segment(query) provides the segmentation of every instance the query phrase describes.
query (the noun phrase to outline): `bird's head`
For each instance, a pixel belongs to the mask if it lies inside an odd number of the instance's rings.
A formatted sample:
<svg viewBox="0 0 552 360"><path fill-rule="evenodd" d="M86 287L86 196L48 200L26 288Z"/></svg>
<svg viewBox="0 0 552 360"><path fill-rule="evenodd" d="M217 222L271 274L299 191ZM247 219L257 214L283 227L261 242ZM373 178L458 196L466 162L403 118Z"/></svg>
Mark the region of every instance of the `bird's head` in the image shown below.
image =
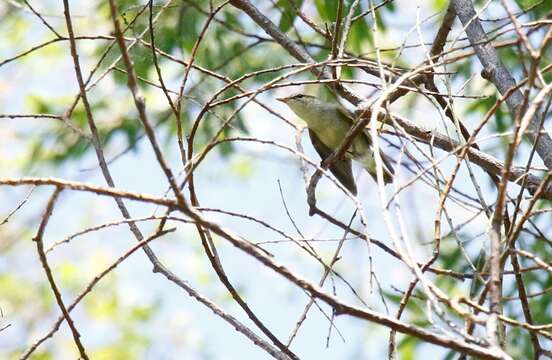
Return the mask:
<svg viewBox="0 0 552 360"><path fill-rule="evenodd" d="M298 108L308 108L315 105L319 104L321 102L315 97L310 95L304 94L298 93L300 94L295 94L287 97L277 98L277 100L282 102L289 106L289 107L293 109Z"/></svg>
<svg viewBox="0 0 552 360"><path fill-rule="evenodd" d="M314 96L303 94L296 94L290 96L276 99L284 103L300 118L310 126L316 126L322 114L326 113L328 105L324 103L316 97Z"/></svg>

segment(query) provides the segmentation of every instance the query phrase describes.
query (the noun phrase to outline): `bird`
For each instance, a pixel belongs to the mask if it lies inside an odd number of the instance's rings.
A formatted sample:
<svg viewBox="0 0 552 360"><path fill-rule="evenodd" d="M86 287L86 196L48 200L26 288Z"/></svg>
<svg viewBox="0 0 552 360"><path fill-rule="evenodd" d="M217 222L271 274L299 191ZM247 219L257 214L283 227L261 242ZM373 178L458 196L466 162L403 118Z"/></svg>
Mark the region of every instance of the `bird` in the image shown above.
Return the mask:
<svg viewBox="0 0 552 360"><path fill-rule="evenodd" d="M336 103L325 102L314 96L300 93L276 99L284 103L300 118L306 123L311 141L315 149L323 161L333 153L342 143L347 133L354 124L354 117L347 109ZM371 146L372 142L369 134L363 129L355 138L341 159L337 159L330 165L329 169L339 182L353 194L357 195L357 188L352 172L352 159L357 162L376 180L376 165ZM393 171L388 158L380 152L384 163L383 172L383 179L385 184L391 183L393 179Z"/></svg>

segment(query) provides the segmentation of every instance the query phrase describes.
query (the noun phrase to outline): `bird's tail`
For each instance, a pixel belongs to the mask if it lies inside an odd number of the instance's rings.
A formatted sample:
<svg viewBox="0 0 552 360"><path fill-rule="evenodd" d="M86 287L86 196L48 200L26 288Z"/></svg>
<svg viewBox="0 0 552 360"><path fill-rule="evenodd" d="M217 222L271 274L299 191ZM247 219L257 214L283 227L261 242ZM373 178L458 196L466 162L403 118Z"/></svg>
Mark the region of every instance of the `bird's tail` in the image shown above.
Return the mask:
<svg viewBox="0 0 552 360"><path fill-rule="evenodd" d="M393 181L394 173L391 163L387 156L383 153L380 152L383 163L383 179L385 184L391 183ZM373 157L371 153L370 155L362 158L358 159L361 164L368 173L377 181L377 175L375 159Z"/></svg>

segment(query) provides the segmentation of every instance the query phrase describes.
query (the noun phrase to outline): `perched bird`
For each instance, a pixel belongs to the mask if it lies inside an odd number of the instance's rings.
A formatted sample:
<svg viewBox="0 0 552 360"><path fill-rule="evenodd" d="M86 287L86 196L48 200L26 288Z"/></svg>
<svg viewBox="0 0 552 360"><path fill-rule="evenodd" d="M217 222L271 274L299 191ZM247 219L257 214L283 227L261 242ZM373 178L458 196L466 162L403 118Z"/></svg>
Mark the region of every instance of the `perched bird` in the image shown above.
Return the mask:
<svg viewBox="0 0 552 360"><path fill-rule="evenodd" d="M341 144L354 122L352 114L347 110L338 104L324 102L313 96L302 94L298 94L277 99L290 107L307 125L311 141L315 149L323 160L330 156ZM352 174L351 159L356 161L376 180L376 166L371 147L370 137L366 131L362 131L355 138L342 159L336 159L330 167L332 173L350 192L356 195L357 191L355 182ZM389 162L382 153L382 157L385 166L383 170L385 184L392 182L393 172Z"/></svg>

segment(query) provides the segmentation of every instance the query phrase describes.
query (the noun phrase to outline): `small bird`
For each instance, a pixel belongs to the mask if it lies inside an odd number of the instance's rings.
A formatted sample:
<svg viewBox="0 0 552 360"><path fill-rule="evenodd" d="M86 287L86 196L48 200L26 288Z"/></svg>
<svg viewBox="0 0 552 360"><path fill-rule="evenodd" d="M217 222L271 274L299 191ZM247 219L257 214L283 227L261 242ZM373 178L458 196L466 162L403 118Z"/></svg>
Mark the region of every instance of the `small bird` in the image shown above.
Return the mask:
<svg viewBox="0 0 552 360"><path fill-rule="evenodd" d="M303 94L297 94L277 99L290 107L296 115L306 122L309 132L309 136L315 149L323 160L330 156L341 144L354 122L354 117L350 112L338 104L324 102L314 96ZM352 174L351 159L357 161L376 180L376 166L369 135L366 131L362 131L355 138L345 153L344 158L335 160L329 168L335 177L352 193L356 196L357 190L356 185ZM393 172L389 162L382 152L382 158L384 162L383 177L385 185L393 181Z"/></svg>

